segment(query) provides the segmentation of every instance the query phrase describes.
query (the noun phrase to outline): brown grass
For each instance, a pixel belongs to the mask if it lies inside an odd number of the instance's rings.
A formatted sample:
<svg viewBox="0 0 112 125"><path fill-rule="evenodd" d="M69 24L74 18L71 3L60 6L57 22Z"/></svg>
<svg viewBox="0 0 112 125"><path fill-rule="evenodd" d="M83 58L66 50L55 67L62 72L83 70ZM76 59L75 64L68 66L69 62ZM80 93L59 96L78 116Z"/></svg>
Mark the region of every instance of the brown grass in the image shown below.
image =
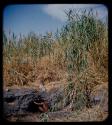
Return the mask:
<svg viewBox="0 0 112 125"><path fill-rule="evenodd" d="M87 51L85 46L88 39L83 39L80 35L77 41L74 36L73 41L74 39L75 43L70 39L68 40L63 40L63 36L59 37L59 42L57 39L54 43L50 43L49 48L46 49L49 40L44 43L38 41L28 40L22 42L20 50L11 45L12 52L12 56L10 56L9 44L2 49L4 49L3 54L3 74L4 88L28 87L39 89L40 80L43 80L46 88L48 92L53 89L57 89L57 92L61 88L65 89L65 96L60 102L61 104L66 97L70 102L75 100L77 96L77 102L73 103L75 106L75 103L80 107L79 110L73 111L73 115L69 117L62 118L55 118L54 121L100 121L104 120L107 116L104 111L103 108L99 105L92 108L83 107L83 98L85 98L84 93L90 92L89 95L97 95L99 91L105 91L106 95L108 95L108 48L107 31L105 28L104 33L101 32L102 37L96 40L90 41L90 46ZM87 66L84 65L81 67L80 63L82 60L86 62L87 60ZM82 40L81 42L85 40L85 44L80 43L78 40ZM47 51L43 55L42 49L42 48ZM31 49L33 49L33 53L27 52ZM47 121L52 121L50 117ZM70 70L70 66L75 66L73 67ZM34 39L32 35L30 39ZM76 93L72 97L72 93ZM68 37L65 34L64 38ZM89 23L88 26L92 26ZM39 48L37 45L38 42ZM42 47L41 50L39 47ZM93 34L94 37L94 31ZM46 114L45 117L46 120Z"/></svg>

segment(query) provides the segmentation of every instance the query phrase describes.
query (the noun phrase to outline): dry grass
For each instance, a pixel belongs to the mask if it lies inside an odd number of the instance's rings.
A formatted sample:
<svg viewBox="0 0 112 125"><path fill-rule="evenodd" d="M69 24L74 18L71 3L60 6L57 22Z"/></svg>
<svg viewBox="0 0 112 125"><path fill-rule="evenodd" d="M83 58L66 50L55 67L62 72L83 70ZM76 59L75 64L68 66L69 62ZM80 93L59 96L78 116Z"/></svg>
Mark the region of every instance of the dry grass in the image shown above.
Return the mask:
<svg viewBox="0 0 112 125"><path fill-rule="evenodd" d="M17 46L12 39L11 43L7 43L3 48L3 74L4 88L15 87L13 88L22 87L30 87L39 89L40 80L44 81L47 91L57 88L58 90L61 88L65 89L65 96L61 103L62 103L66 96L66 101L71 101L71 100L75 101L75 106L78 105L79 109L73 113L73 116L66 118L55 118L54 122L55 121L97 121L104 120L107 116L100 105L90 109L83 107L84 99L86 98L84 94L88 94L89 89L89 96L97 94L99 90L103 91L105 89L108 94L108 40L107 36L108 36L107 30L103 24L92 17L88 14L87 18L81 20L82 27L79 28L80 24L74 20L70 19L71 22L68 22L67 27L68 25L68 31L64 26L64 31L62 30L58 37L58 39L54 42L50 42L49 38L46 34L47 39L43 41L40 36L31 35L22 40ZM98 26L93 27L94 22ZM76 35L74 35L74 29L76 29ZM88 34L88 28L92 32ZM69 28L69 23L73 25ZM88 21L91 20L93 24ZM74 22L78 25L72 24ZM84 23L86 19L86 24ZM47 120L50 121L51 119ZM82 30L85 29L85 31ZM104 30L104 32L101 31Z"/></svg>

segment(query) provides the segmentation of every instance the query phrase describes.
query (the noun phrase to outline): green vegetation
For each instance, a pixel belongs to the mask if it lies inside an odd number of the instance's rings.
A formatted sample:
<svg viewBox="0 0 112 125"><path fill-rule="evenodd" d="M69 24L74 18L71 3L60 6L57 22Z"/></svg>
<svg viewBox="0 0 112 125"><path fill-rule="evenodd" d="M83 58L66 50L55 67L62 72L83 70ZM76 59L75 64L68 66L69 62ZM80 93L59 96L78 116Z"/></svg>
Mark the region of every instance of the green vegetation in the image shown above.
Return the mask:
<svg viewBox="0 0 112 125"><path fill-rule="evenodd" d="M54 81L59 81L64 80L67 82L67 86L65 88L65 95L66 99L61 100L61 103L69 102L70 103L73 99L73 106L76 109L82 109L83 106L88 105L89 107L89 100L91 93L97 85L108 82L108 32L107 25L101 21L97 19L97 16L93 14L92 10L88 12L85 9L80 16L75 10L71 10L67 12L68 20L65 26L63 26L61 30L56 33L55 40L52 35L53 34L46 33L46 36L38 36L34 33L30 33L27 37L20 37L18 42L15 35L13 34L11 39L9 40L5 33L3 35L3 60L4 86L11 86L15 85L22 86L26 85L30 86L30 84L37 80L40 73L43 77L47 73L51 73L49 82ZM48 120L46 114L43 120L44 121ZM56 74L54 76L54 70Z"/></svg>

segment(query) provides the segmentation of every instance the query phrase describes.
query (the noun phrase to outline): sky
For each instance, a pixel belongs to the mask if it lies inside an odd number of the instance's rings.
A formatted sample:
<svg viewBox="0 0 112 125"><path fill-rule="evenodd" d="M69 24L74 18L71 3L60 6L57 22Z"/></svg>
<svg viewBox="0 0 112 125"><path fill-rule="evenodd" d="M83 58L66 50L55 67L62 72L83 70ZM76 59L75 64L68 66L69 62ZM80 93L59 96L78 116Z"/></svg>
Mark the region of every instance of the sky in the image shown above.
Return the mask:
<svg viewBox="0 0 112 125"><path fill-rule="evenodd" d="M46 32L51 32L55 33L57 29L61 29L62 26L65 25L65 24L67 20L66 15L64 11L70 9L70 8L75 9L88 9L93 8L96 12L96 10L98 11L98 15L100 19L105 20L107 15L108 15L108 11L106 7L102 4L29 4L31 5L23 4L12 4L14 5L9 5L4 8L3 15L3 32L4 30L6 34L9 34L9 30L10 31L15 33L15 35L19 35L20 33L23 35L27 35L28 33L33 31L34 32L37 34L44 34L44 36Z"/></svg>

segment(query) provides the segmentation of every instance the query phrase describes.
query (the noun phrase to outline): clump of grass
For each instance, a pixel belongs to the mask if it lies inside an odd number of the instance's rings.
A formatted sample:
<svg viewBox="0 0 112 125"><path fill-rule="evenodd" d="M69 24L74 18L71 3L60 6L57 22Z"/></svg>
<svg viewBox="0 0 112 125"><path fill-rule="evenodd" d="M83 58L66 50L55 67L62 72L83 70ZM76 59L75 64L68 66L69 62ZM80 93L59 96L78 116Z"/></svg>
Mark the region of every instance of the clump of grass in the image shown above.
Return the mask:
<svg viewBox="0 0 112 125"><path fill-rule="evenodd" d="M58 37L59 43L59 44L62 48L62 50L64 53L64 59L66 63L62 63L66 65L66 71L68 72L69 76L69 78L73 73L77 74L77 79L80 75L81 74L86 77L80 77L80 79L77 84L78 84L77 89L76 87L77 93L77 99L79 95L79 98L76 102L78 103L78 105L82 103L87 101L87 105L89 105L89 100L91 93L92 90L96 84L100 84L100 83L102 80L98 83L97 82L93 80L97 77L93 76L96 74L104 76L104 74L101 72L105 72L105 78L105 79L109 79L107 78L108 70L107 66L108 54L108 49L107 28L105 24L96 18L96 16L94 15L92 10L90 10L90 12L83 11L82 14L83 15L79 15L73 10L69 10L71 11L67 12L67 15L69 15L67 24L63 27L61 32L60 32ZM93 59L92 65L89 65L90 58L89 58L88 54L91 54L92 61ZM90 72L87 71L92 70L93 70L92 75L92 77ZM80 80L84 81L83 82L82 85L80 84ZM85 70L87 72L88 76L85 74ZM71 91L71 90L72 89L68 90ZM72 82L72 80L70 77L71 80ZM74 85L75 87L75 82ZM79 103L78 102L79 99Z"/></svg>
<svg viewBox="0 0 112 125"><path fill-rule="evenodd" d="M48 114L46 113L42 113L40 116L41 122L48 122L49 118Z"/></svg>

